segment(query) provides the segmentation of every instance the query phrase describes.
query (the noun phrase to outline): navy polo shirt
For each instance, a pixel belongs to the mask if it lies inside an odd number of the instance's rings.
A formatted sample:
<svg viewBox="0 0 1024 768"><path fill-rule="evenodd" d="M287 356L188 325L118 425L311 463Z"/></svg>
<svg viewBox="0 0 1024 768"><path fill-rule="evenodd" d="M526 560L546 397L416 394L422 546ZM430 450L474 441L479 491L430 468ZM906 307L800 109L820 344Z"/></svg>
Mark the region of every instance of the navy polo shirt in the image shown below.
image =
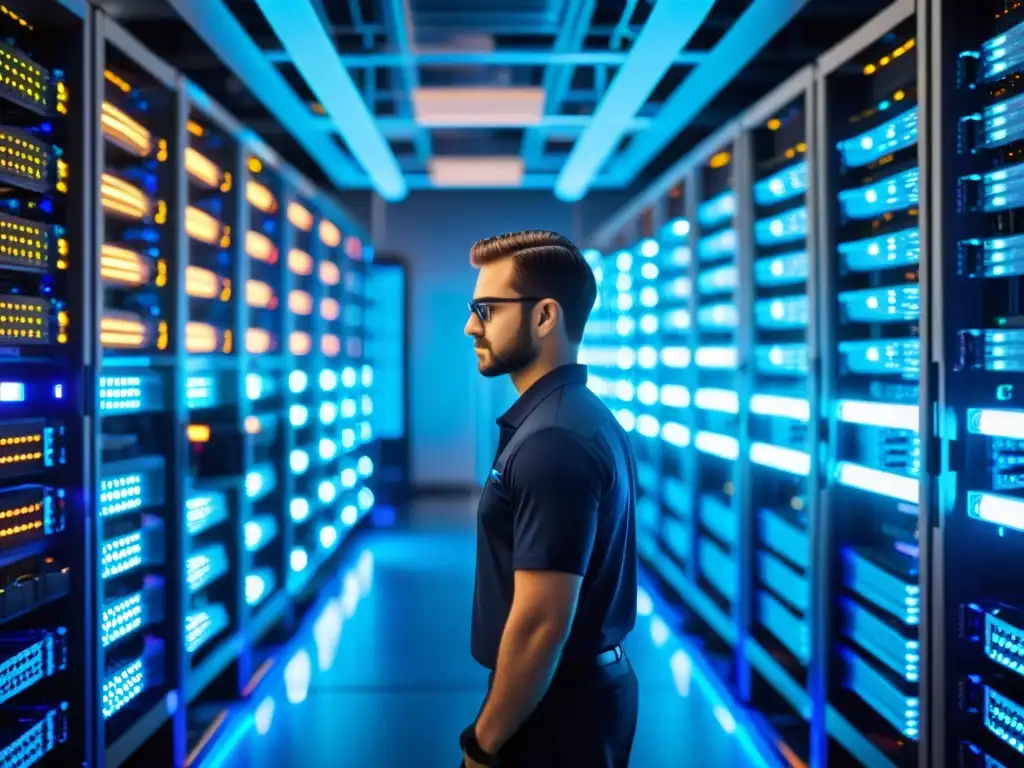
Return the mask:
<svg viewBox="0 0 1024 768"><path fill-rule="evenodd" d="M496 667L499 643L512 605L515 570L548 570L583 576L576 616L562 657L569 662L587 659L619 644L635 625L637 600L637 560L635 510L636 464L625 432L605 405L586 387L587 369L581 365L566 365L553 370L532 385L498 421L502 433L494 466L483 490L478 509L477 558L471 648L474 658L487 669Z"/></svg>

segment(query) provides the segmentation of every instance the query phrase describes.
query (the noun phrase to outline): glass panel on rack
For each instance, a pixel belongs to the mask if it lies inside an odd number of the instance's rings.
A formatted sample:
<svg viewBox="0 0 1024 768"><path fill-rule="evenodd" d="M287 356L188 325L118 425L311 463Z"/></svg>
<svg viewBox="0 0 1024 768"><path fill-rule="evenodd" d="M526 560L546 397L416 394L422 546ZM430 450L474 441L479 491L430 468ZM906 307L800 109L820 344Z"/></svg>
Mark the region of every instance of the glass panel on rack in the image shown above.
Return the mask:
<svg viewBox="0 0 1024 768"><path fill-rule="evenodd" d="M1024 478L1019 470L1024 446L1024 412L1016 379L1024 370L1024 281L1024 227L1021 216L1024 205L1024 112L1019 80L1024 72L1024 8L1020 3L987 2L965 23L958 23L959 9L949 11L949 36L957 39L956 89L952 93L962 131L947 125L949 147L956 146L958 189L948 188L945 203L955 213L956 257L947 244L943 309L947 333L945 343L947 410L955 416L956 433L963 442L963 458L956 468L956 482L944 486L955 499L954 513L944 517L945 561L952 572L946 576L946 594L953 603L945 609L946 652L953 672L948 679L962 690L961 712L950 711L949 753L963 740L972 765L1017 765L1024 761L1024 598L1020 578L986 578L985 573L1019 574L1024 541Z"/></svg>
<svg viewBox="0 0 1024 768"><path fill-rule="evenodd" d="M919 731L918 666L918 557L917 530L920 445L918 437L919 347L917 101L914 20L909 20L861 53L853 65L830 77L828 84L832 166L837 197L834 266L836 296L827 298L835 321L833 355L831 406L830 516L834 536L837 590L830 698L838 713L902 764L914 758Z"/></svg>
<svg viewBox="0 0 1024 768"><path fill-rule="evenodd" d="M243 523L246 553L246 571L243 588L245 604L257 613L282 583L280 565L285 562L285 529L296 515L302 518L305 513L295 503L290 506L281 481L288 470L288 420L295 415L287 412L287 354L282 342L287 326L283 299L288 283L281 251L287 227L286 212L281 202L286 194L280 174L257 157L249 156L245 195L249 214L245 245L248 262L246 297L248 312L246 344L248 367L244 374L244 396L246 400L244 427L250 450L244 490L247 501L248 516Z"/></svg>
<svg viewBox="0 0 1024 768"><path fill-rule="evenodd" d="M789 714L776 720L789 749L806 761L809 736L804 718L792 716L806 708L807 669L810 659L811 548L807 525L813 499L806 481L811 470L810 389L807 360L809 316L808 276L807 121L803 96L780 110L763 125L750 131L753 151L753 337L754 361L748 407L749 418L750 500L752 510L754 551L751 635L772 661L755 666L773 692L757 690L760 709Z"/></svg>
<svg viewBox="0 0 1024 768"><path fill-rule="evenodd" d="M723 147L700 169L702 198L697 206L696 285L693 362L694 366L692 399L694 431L692 441L698 453L692 491L696 507L694 517L695 552L692 572L698 587L709 600L709 610L721 626L732 625L730 617L737 601L739 584L738 511L734 502L736 460L739 455L739 414L737 358L737 235L734 223L736 204L731 147Z"/></svg>
<svg viewBox="0 0 1024 768"><path fill-rule="evenodd" d="M175 162L168 155L168 140L175 128L175 94L113 45L107 44L103 99L99 121L103 137L100 200L104 214L100 243L100 272L103 296L100 336L103 353L99 389L101 452L99 506L101 533L97 569L101 581L102 611L99 635L105 670L102 704L109 744L160 702L169 678L162 657L162 642L176 634L165 625L164 584L178 568L166 558L163 529L171 485L180 470L170 435L177 430L171 385L173 339L172 331L176 263L166 204L173 192Z"/></svg>
<svg viewBox="0 0 1024 768"><path fill-rule="evenodd" d="M80 707L86 699L75 691L85 671L76 667L81 655L80 610L68 602L73 579L80 579L81 542L70 535L71 514L80 514L84 442L77 413L82 393L75 391L84 319L71 314L84 269L80 211L83 189L77 120L82 114L87 73L79 70L85 36L81 24L47 5L27 19L0 7L0 32L4 74L0 87L0 267L0 347L7 362L0 386L0 575L0 642L3 646L2 676L5 729L0 745L2 754L52 760L56 764L78 763L74 744L83 734L68 734L70 706Z"/></svg>

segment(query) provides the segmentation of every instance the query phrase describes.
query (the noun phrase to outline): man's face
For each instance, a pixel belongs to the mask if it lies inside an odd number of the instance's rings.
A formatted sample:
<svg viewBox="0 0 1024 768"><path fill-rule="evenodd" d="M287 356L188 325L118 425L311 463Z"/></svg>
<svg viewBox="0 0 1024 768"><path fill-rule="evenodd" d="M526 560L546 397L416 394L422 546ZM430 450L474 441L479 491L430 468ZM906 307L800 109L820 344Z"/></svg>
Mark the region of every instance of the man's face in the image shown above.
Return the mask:
<svg viewBox="0 0 1024 768"><path fill-rule="evenodd" d="M474 339L479 372L486 377L495 377L516 372L534 361L539 353L539 347L532 334L530 320L535 303L531 302L487 302L494 299L514 299L520 296L512 287L514 264L511 259L504 259L480 267L473 297L487 321L471 310L464 332Z"/></svg>

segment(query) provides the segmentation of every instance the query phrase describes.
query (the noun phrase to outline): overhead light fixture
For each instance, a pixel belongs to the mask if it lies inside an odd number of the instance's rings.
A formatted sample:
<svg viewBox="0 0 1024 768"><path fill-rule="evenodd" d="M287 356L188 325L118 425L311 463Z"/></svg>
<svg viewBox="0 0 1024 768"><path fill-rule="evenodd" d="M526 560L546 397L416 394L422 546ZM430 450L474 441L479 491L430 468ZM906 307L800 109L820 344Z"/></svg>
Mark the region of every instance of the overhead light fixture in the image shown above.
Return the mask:
<svg viewBox="0 0 1024 768"><path fill-rule="evenodd" d="M598 172L620 143L631 120L635 117L674 62L678 54L701 25L714 4L714 0L659 0L653 7L646 22L630 48L630 54L619 70L595 111L590 125L577 140L556 182L555 195L566 203L578 200L586 194ZM641 143L646 141L642 133L633 140Z"/></svg>
<svg viewBox="0 0 1024 768"><path fill-rule="evenodd" d="M455 88L421 87L413 90L412 99L415 121L422 127L519 127L537 125L542 121L546 93L540 87L480 88Z"/></svg>
<svg viewBox="0 0 1024 768"><path fill-rule="evenodd" d="M809 0L755 0L733 24L712 50L663 104L650 129L637 138L615 161L614 175L617 181L627 185L683 130L698 116L701 112L807 4Z"/></svg>
<svg viewBox="0 0 1024 768"><path fill-rule="evenodd" d="M436 187L478 188L497 187L519 187L522 183L525 169L523 159L518 156L486 156L482 157L462 156L440 156L429 159L428 170L432 185Z"/></svg>
<svg viewBox="0 0 1024 768"><path fill-rule="evenodd" d="M333 42L316 9L313 0L255 0L266 20L288 53L292 62L330 118L351 154L365 170L378 194L387 201L399 201L406 196L408 188L393 152L378 128L362 96L342 62Z"/></svg>

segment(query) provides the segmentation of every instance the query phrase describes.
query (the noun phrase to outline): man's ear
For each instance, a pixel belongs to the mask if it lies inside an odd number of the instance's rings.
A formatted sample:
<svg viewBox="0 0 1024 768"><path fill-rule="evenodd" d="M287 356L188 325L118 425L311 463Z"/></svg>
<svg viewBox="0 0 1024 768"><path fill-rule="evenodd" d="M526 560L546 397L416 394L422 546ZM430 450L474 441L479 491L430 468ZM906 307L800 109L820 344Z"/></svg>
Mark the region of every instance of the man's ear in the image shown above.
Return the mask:
<svg viewBox="0 0 1024 768"><path fill-rule="evenodd" d="M552 301L546 301L540 305L540 311L538 315L538 327L544 334L554 328L557 320L558 312L558 307L556 303Z"/></svg>

